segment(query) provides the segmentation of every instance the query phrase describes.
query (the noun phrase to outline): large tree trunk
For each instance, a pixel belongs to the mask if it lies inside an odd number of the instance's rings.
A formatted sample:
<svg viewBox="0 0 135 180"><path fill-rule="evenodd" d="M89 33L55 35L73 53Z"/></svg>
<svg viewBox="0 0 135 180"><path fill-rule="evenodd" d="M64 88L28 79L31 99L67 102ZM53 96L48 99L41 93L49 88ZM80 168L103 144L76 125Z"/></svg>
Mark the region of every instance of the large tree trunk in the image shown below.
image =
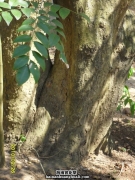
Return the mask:
<svg viewBox="0 0 135 180"><path fill-rule="evenodd" d="M66 1L60 0L55 1L55 2L78 13L86 13L90 18L90 23L76 14L72 13L63 22L66 37L67 41L64 41L66 55L70 68L66 69L65 65L59 60L57 52L55 59L55 63L45 84L40 98L38 103L38 107L35 116L34 122L29 131L26 143L24 144L23 148L33 147L41 150L42 154L47 157L44 166L49 169L49 163L52 163L53 168L70 167L75 164L80 162L89 153L99 152L97 151L100 149L106 150L106 144L105 142L110 133L109 131L112 123L112 116L114 113L126 79L128 71L132 63L134 55L133 53L135 48L134 45L133 35L135 31L131 25L133 22L133 15L132 10L126 11L131 1L129 0L102 1L88 0L83 1L79 0L68 0ZM127 11L127 15L123 18L126 12Z"/></svg>

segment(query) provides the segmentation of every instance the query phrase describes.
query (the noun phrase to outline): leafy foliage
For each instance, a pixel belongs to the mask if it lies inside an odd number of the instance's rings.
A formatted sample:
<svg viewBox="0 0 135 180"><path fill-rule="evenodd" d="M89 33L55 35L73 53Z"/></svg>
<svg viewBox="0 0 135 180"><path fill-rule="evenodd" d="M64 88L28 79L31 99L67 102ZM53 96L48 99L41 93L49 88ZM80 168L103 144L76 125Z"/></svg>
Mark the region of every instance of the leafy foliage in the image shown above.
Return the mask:
<svg viewBox="0 0 135 180"><path fill-rule="evenodd" d="M64 20L70 13L70 10L64 7L48 2L34 2L32 1L28 2L24 0L10 0L7 2L0 2L0 21L3 19L7 24L9 26L13 19L13 16L18 21L24 14L26 18L22 24L17 31L21 34L15 38L14 43L18 43L13 53L13 58L16 58L14 65L14 70L16 70L16 80L19 85L21 85L26 82L29 78L31 73L32 74L36 83L37 83L40 77L40 66L45 71L45 59L48 59L48 48L52 47L56 47L59 52L59 57L66 65L66 67L69 67L64 50L64 47L61 38L66 39L65 35L63 31L63 25L60 21L60 18ZM82 17L89 21L88 15L83 14L78 14ZM31 49L31 43L35 44L34 45L36 50ZM34 60L30 59L30 54L33 54ZM35 36L37 39L35 42Z"/></svg>
<svg viewBox="0 0 135 180"><path fill-rule="evenodd" d="M120 111L122 107L126 106L128 103L130 107L130 111L133 116L135 113L135 100L134 102L130 96L130 94L128 86L125 85L123 90L123 94L122 97L121 97L117 107L117 110ZM131 67L128 73L128 78L129 78L134 75L134 68Z"/></svg>

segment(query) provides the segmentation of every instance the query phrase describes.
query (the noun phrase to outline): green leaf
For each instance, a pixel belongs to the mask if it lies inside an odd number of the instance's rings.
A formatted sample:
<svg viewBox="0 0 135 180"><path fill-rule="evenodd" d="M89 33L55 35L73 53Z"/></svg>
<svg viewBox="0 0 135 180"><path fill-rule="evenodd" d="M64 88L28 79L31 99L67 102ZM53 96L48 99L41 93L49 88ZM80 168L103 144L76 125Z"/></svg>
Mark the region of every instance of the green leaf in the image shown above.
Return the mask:
<svg viewBox="0 0 135 180"><path fill-rule="evenodd" d="M38 22L37 26L46 33L49 34L50 30L49 31L49 26L47 24L39 23Z"/></svg>
<svg viewBox="0 0 135 180"><path fill-rule="evenodd" d="M46 58L48 58L48 54L47 50L41 43L34 41L34 44L37 50Z"/></svg>
<svg viewBox="0 0 135 180"><path fill-rule="evenodd" d="M66 39L64 32L62 30L58 28L54 29L62 36Z"/></svg>
<svg viewBox="0 0 135 180"><path fill-rule="evenodd" d="M22 135L21 136L20 141L24 142L25 140L26 142L26 137Z"/></svg>
<svg viewBox="0 0 135 180"><path fill-rule="evenodd" d="M32 4L35 8L36 10L38 7L38 3L36 2L31 2Z"/></svg>
<svg viewBox="0 0 135 180"><path fill-rule="evenodd" d="M63 29L63 26L61 22L55 19L53 19L52 22L57 26Z"/></svg>
<svg viewBox="0 0 135 180"><path fill-rule="evenodd" d="M35 83L37 83L40 77L40 71L37 65L32 61L31 60L29 66L30 72L33 76L35 81Z"/></svg>
<svg viewBox="0 0 135 180"><path fill-rule="evenodd" d="M41 67L43 70L44 72L45 68L45 61L44 57L41 56L38 52L34 51L32 51L33 55L38 63Z"/></svg>
<svg viewBox="0 0 135 180"><path fill-rule="evenodd" d="M0 11L4 11L1 9L0 7Z"/></svg>
<svg viewBox="0 0 135 180"><path fill-rule="evenodd" d="M125 85L124 88L124 90L123 90L125 94L129 94L128 86Z"/></svg>
<svg viewBox="0 0 135 180"><path fill-rule="evenodd" d="M44 36L44 34L40 32L37 32L35 33L37 38L41 41L46 48L50 47L49 46L49 43L47 38L45 34Z"/></svg>
<svg viewBox="0 0 135 180"><path fill-rule="evenodd" d="M130 107L131 114L134 115L135 111L135 103L133 103Z"/></svg>
<svg viewBox="0 0 135 180"><path fill-rule="evenodd" d="M8 3L2 2L0 2L0 7L8 9L11 9L11 7Z"/></svg>
<svg viewBox="0 0 135 180"><path fill-rule="evenodd" d="M25 8L29 7L28 6L28 2L21 0L19 0L19 5Z"/></svg>
<svg viewBox="0 0 135 180"><path fill-rule="evenodd" d="M23 31L33 30L33 27L30 25L22 25L16 30L20 32Z"/></svg>
<svg viewBox="0 0 135 180"><path fill-rule="evenodd" d="M120 111L121 109L121 105L118 105L117 107L117 111Z"/></svg>
<svg viewBox="0 0 135 180"><path fill-rule="evenodd" d="M56 34L52 34L50 35L49 36L49 47L55 46L60 40L60 36Z"/></svg>
<svg viewBox="0 0 135 180"><path fill-rule="evenodd" d="M32 37L29 35L22 35L18 36L16 39L15 37L14 43L19 42L27 42L31 41Z"/></svg>
<svg viewBox="0 0 135 180"><path fill-rule="evenodd" d="M17 20L19 20L20 19L22 15L20 11L18 10L13 9L12 11L11 9L11 12L14 16L16 19Z"/></svg>
<svg viewBox="0 0 135 180"><path fill-rule="evenodd" d="M32 8L22 8L21 10L28 18L30 16L32 12L34 12L36 11Z"/></svg>
<svg viewBox="0 0 135 180"><path fill-rule="evenodd" d="M134 68L131 67L128 73L128 78L129 78L134 75Z"/></svg>
<svg viewBox="0 0 135 180"><path fill-rule="evenodd" d="M39 14L46 14L46 11L44 10L39 10Z"/></svg>
<svg viewBox="0 0 135 180"><path fill-rule="evenodd" d="M130 105L131 107L133 103L133 100L132 99L128 99L130 100L128 101Z"/></svg>
<svg viewBox="0 0 135 180"><path fill-rule="evenodd" d="M30 76L30 72L28 66L29 65L26 65L21 68L17 70L16 79L16 80L18 84L18 85L22 85L24 83L28 80Z"/></svg>
<svg viewBox="0 0 135 180"><path fill-rule="evenodd" d="M43 22L44 23L46 21L50 20L50 18L46 16L41 15L43 16L38 16L38 18L39 22Z"/></svg>
<svg viewBox="0 0 135 180"><path fill-rule="evenodd" d="M70 10L66 8L62 8L59 10L59 14L62 19L64 19L70 14Z"/></svg>
<svg viewBox="0 0 135 180"><path fill-rule="evenodd" d="M19 4L18 0L9 0L9 5L11 6L15 6L15 7L19 5Z"/></svg>
<svg viewBox="0 0 135 180"><path fill-rule="evenodd" d="M28 63L29 57L24 55L25 56L22 56L15 60L14 64L13 69L16 70L22 67Z"/></svg>
<svg viewBox="0 0 135 180"><path fill-rule="evenodd" d="M66 64L67 64L67 60L65 54L64 53L60 53L60 59Z"/></svg>
<svg viewBox="0 0 135 180"><path fill-rule="evenodd" d="M127 98L127 95L123 95L120 99L121 100L125 98L126 96Z"/></svg>
<svg viewBox="0 0 135 180"><path fill-rule="evenodd" d="M26 8L24 7L28 7L28 3L26 1L20 0L9 0L10 7L11 6L15 6L15 7L19 5L20 6Z"/></svg>
<svg viewBox="0 0 135 180"><path fill-rule="evenodd" d="M31 25L36 21L32 18L28 18L21 24L24 25Z"/></svg>
<svg viewBox="0 0 135 180"><path fill-rule="evenodd" d="M53 4L51 7L51 11L56 12L62 7L59 5Z"/></svg>
<svg viewBox="0 0 135 180"><path fill-rule="evenodd" d="M7 23L8 27L13 18L9 12L2 12L2 16L5 21Z"/></svg>
<svg viewBox="0 0 135 180"><path fill-rule="evenodd" d="M89 22L90 22L90 18L85 14L84 13L80 13L80 15L84 18Z"/></svg>
<svg viewBox="0 0 135 180"><path fill-rule="evenodd" d="M54 12L50 11L49 10L48 14L53 17L59 18L58 14Z"/></svg>
<svg viewBox="0 0 135 180"><path fill-rule="evenodd" d="M44 2L44 7L47 7L52 5L52 3L48 2Z"/></svg>
<svg viewBox="0 0 135 180"><path fill-rule="evenodd" d="M15 49L13 53L13 57L16 57L21 56L25 54L29 51L30 51L30 46L26 45L21 45L16 48Z"/></svg>
<svg viewBox="0 0 135 180"><path fill-rule="evenodd" d="M129 97L127 97L124 101L124 105L126 106L129 102Z"/></svg>
<svg viewBox="0 0 135 180"><path fill-rule="evenodd" d="M63 52L63 50L64 50L62 45L58 43L55 45L55 46L58 51Z"/></svg>

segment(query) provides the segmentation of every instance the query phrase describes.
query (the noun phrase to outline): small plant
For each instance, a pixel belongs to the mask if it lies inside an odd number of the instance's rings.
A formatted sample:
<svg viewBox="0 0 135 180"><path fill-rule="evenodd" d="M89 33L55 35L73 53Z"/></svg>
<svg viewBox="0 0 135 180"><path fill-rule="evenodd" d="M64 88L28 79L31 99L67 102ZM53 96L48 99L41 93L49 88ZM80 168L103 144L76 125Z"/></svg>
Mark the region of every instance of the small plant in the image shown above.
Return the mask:
<svg viewBox="0 0 135 180"><path fill-rule="evenodd" d="M133 116L135 112L135 100L134 102L130 96L130 94L128 86L125 85L123 90L123 94L122 97L121 97L117 107L117 110L120 111L122 107L126 106L128 103L130 107L130 111L132 115ZM134 72L134 68L131 67L128 74L128 80L132 75L133 77Z"/></svg>
<svg viewBox="0 0 135 180"><path fill-rule="evenodd" d="M128 73L128 80L132 75L133 77L134 73L135 69L131 67Z"/></svg>
<svg viewBox="0 0 135 180"><path fill-rule="evenodd" d="M22 142L26 141L26 137L23 135L20 136L20 141Z"/></svg>

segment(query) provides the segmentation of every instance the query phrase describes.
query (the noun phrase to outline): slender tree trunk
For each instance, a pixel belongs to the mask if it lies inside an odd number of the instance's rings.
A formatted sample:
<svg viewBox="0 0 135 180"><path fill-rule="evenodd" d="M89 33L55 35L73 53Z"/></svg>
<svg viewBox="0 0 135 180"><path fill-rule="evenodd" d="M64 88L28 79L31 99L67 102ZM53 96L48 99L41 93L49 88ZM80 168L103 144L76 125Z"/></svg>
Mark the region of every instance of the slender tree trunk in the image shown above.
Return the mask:
<svg viewBox="0 0 135 180"><path fill-rule="evenodd" d="M20 134L24 134L27 132L27 128L26 124L31 124L34 114L36 110L35 99L32 97L35 97L35 94L36 86L32 76L25 84L20 87L19 87L16 82L15 77L15 73L13 70L14 58L13 60L12 55L15 45L13 42L14 38L18 35L17 33L17 29L21 24L24 19L18 20L20 21L13 20L9 27L8 28L6 24L3 20L1 23L0 30L0 32L2 36L3 59L4 79L4 92L3 96L4 108L4 128L6 135L5 139L7 140L5 141L9 141L16 136L19 138Z"/></svg>
<svg viewBox="0 0 135 180"><path fill-rule="evenodd" d="M3 123L3 69L2 54L2 50L1 35L0 37L0 167L3 167L4 165L5 160L4 147L4 138Z"/></svg>

